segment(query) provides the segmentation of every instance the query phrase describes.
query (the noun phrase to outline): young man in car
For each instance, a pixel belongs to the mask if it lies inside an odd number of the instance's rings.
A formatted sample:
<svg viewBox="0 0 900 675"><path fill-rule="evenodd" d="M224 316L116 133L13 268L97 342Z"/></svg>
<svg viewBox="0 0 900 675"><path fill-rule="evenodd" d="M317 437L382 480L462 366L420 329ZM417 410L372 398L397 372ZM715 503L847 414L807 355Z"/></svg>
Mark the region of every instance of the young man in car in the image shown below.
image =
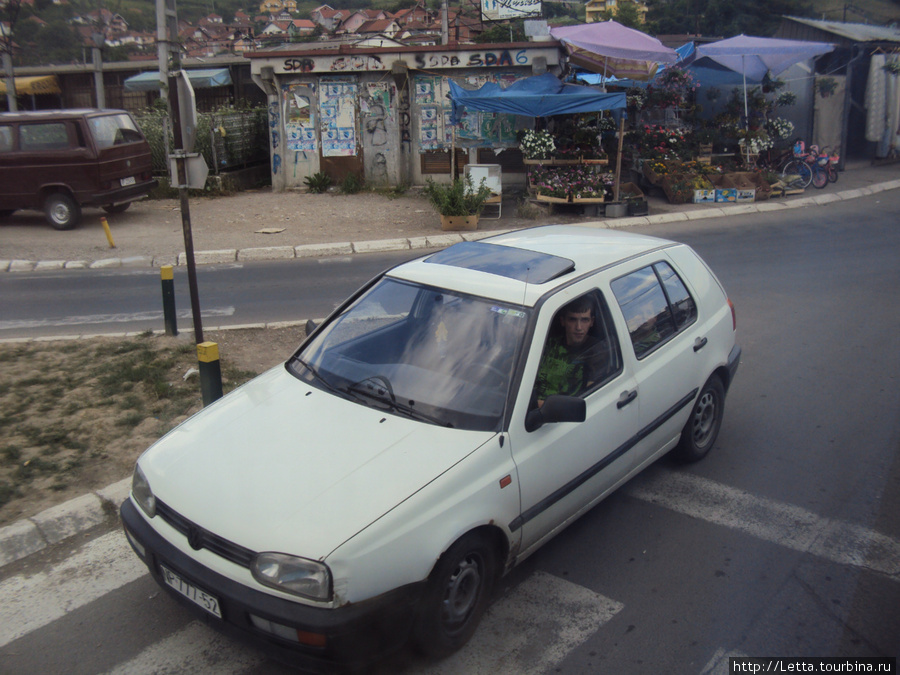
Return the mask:
<svg viewBox="0 0 900 675"><path fill-rule="evenodd" d="M553 334L549 336L542 355L534 390L539 407L548 396L555 394L578 396L599 381L609 361L608 346L590 332L597 318L595 314L595 304L590 295L585 295L571 302L561 309L556 318L562 327L561 335Z"/></svg>

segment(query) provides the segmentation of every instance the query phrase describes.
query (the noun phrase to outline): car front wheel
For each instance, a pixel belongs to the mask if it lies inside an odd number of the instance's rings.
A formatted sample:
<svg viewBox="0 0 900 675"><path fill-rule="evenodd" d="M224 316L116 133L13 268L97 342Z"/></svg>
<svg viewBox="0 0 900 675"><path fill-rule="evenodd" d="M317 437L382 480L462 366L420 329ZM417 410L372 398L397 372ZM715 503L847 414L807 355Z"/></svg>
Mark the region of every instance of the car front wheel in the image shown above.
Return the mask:
<svg viewBox="0 0 900 675"><path fill-rule="evenodd" d="M686 462L696 462L705 457L714 445L723 419L725 393L721 379L717 375L713 375L706 383L700 392L696 400L690 416L682 432L680 441L675 453L677 458Z"/></svg>
<svg viewBox="0 0 900 675"><path fill-rule="evenodd" d="M58 230L67 230L72 229L77 225L81 215L81 210L77 203L70 197L63 193L54 193L47 197L44 203L43 208L47 222L53 227Z"/></svg>
<svg viewBox="0 0 900 675"><path fill-rule="evenodd" d="M464 645L472 636L489 602L498 568L498 559L496 550L487 536L479 533L470 533L459 540L440 558L431 576L422 603L419 620L414 629L414 639L419 650L428 656L439 658L449 655Z"/></svg>

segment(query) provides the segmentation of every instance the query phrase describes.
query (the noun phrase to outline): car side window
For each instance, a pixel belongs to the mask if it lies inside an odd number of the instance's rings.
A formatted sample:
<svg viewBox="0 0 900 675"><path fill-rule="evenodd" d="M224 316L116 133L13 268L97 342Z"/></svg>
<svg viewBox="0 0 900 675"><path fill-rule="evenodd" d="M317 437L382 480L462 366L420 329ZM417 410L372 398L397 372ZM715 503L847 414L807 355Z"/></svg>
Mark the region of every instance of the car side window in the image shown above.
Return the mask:
<svg viewBox="0 0 900 675"><path fill-rule="evenodd" d="M642 358L684 328L695 321L697 316L696 303L673 268L667 262L658 262L612 281L611 287L625 318L636 356Z"/></svg>
<svg viewBox="0 0 900 675"><path fill-rule="evenodd" d="M13 145L12 140L13 140L12 129L9 125L5 126L0 126L0 152L7 152L12 150Z"/></svg>
<svg viewBox="0 0 900 675"><path fill-rule="evenodd" d="M533 404L540 405L549 395L558 394L583 397L602 386L622 370L621 352L615 330L605 301L600 291L592 291L568 303L555 314L546 337L533 393Z"/></svg>
<svg viewBox="0 0 900 675"><path fill-rule="evenodd" d="M20 126L20 150L27 151L64 150L70 146L66 124L61 122L59 123L27 124Z"/></svg>

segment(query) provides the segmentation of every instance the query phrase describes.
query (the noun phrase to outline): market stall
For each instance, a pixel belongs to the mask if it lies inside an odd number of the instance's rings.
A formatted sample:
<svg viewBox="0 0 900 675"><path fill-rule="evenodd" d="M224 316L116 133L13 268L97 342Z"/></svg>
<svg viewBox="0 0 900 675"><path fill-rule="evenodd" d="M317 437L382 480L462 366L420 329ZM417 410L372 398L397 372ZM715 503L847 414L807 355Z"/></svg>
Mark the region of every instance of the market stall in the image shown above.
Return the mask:
<svg viewBox="0 0 900 675"><path fill-rule="evenodd" d="M609 111L619 123L619 144L614 183L613 200L618 200L623 112L626 106L625 93L605 93L589 87L563 83L554 75L548 73L517 81L505 89L494 83L488 83L476 90L468 90L450 81L450 96L452 107L451 123L458 124L467 110L508 113L537 118L577 113ZM555 147L551 136L545 132L527 132L524 139L523 153L530 162L543 168L537 170L544 189L535 189L534 171L530 177L531 186L543 201L573 202L580 201L587 203L601 202L606 200L603 182L593 167L607 163L596 158L580 156L561 160L553 158ZM559 167L550 170L543 167Z"/></svg>

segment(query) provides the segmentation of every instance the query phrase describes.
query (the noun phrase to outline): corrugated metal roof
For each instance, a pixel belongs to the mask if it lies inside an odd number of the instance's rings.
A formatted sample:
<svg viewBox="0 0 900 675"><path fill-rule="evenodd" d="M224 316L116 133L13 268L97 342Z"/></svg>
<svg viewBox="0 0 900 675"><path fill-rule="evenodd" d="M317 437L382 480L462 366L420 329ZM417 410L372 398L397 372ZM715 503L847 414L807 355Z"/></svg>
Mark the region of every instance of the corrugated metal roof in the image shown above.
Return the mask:
<svg viewBox="0 0 900 675"><path fill-rule="evenodd" d="M900 29L889 27L864 24L809 19L796 17L783 17L788 20L834 34L855 42L895 42L900 43Z"/></svg>

